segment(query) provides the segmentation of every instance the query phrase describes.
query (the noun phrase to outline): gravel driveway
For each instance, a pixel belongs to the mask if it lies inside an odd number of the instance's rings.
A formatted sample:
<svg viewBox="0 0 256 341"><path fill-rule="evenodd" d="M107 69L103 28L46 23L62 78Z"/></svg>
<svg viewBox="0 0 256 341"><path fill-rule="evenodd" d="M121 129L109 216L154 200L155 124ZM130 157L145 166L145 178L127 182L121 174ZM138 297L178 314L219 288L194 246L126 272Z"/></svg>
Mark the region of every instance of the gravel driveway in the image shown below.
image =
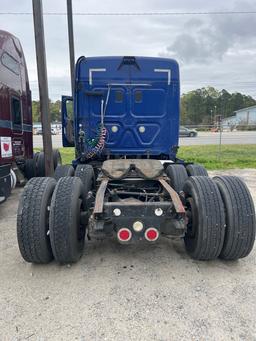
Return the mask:
<svg viewBox="0 0 256 341"><path fill-rule="evenodd" d="M87 242L83 258L74 266L60 266L54 262L46 266L36 266L24 262L19 254L16 238L16 212L19 195L23 189L16 189L6 203L0 206L0 336L0 340L109 340L113 341L150 340L256 340L256 247L247 258L234 262L225 262L220 260L208 262L202 262L191 260L186 253L182 242L163 238L155 245L139 244L128 246L119 245L114 240L94 241ZM244 178L250 189L256 202L256 170L239 170L225 172L229 174L236 174Z"/></svg>

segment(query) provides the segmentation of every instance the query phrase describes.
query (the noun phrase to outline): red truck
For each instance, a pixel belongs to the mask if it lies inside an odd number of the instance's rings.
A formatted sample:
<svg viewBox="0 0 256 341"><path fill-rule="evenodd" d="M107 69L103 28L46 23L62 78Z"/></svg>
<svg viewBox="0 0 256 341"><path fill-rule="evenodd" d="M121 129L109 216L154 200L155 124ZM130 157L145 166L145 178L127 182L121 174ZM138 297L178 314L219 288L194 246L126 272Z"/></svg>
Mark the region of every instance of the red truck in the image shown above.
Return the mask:
<svg viewBox="0 0 256 341"><path fill-rule="evenodd" d="M44 176L44 156L43 152L33 155L32 112L31 94L25 58L21 44L18 38L6 31L0 30L0 203L4 201L9 195L11 190L11 185L15 185L16 180L20 183L24 182L25 178L29 179L35 176ZM54 153L54 161L55 165L60 162L60 156L57 150Z"/></svg>

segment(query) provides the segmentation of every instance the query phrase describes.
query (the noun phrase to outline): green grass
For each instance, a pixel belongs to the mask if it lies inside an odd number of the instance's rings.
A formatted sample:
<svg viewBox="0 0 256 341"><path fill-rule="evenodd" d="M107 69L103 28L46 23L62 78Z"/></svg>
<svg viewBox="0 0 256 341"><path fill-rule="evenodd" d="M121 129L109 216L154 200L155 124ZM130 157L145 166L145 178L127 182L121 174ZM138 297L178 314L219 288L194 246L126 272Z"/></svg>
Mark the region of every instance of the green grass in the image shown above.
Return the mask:
<svg viewBox="0 0 256 341"><path fill-rule="evenodd" d="M183 146L179 148L178 157L187 161L191 162L198 163L205 166L209 170L221 169L248 168L256 168L256 145L221 145L221 154L219 159L219 145L189 146Z"/></svg>
<svg viewBox="0 0 256 341"><path fill-rule="evenodd" d="M62 159L62 163L65 164L70 164L75 158L74 148L72 147L68 147L66 148L59 148L59 149L61 153Z"/></svg>
<svg viewBox="0 0 256 341"><path fill-rule="evenodd" d="M71 164L72 160L74 160L75 156L74 152L74 148L73 147L70 147L66 148L58 148L61 154L62 158L62 164ZM34 148L34 152L40 151L43 149L39 148Z"/></svg>
<svg viewBox="0 0 256 341"><path fill-rule="evenodd" d="M178 157L186 161L191 162L198 163L205 166L208 170L223 169L246 168L256 168L256 145L222 145L221 150L221 156L219 159L219 145L189 146L183 146L179 148ZM63 164L70 164L74 157L74 148L60 148L62 159Z"/></svg>

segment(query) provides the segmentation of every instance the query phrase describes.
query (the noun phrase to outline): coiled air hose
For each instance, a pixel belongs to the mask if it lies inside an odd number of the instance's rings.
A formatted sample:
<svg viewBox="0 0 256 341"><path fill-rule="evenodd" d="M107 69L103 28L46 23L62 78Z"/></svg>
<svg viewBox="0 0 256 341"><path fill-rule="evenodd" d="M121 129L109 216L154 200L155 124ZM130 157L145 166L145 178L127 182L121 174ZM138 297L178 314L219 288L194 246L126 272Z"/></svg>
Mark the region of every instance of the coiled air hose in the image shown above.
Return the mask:
<svg viewBox="0 0 256 341"><path fill-rule="evenodd" d="M105 146L106 137L107 133L107 130L104 125L104 119L109 99L111 87L109 84L105 104L103 99L102 98L101 105L101 122L98 128L97 134L95 138L89 139L85 137L85 143L86 147L85 156L87 159L91 159L102 152Z"/></svg>

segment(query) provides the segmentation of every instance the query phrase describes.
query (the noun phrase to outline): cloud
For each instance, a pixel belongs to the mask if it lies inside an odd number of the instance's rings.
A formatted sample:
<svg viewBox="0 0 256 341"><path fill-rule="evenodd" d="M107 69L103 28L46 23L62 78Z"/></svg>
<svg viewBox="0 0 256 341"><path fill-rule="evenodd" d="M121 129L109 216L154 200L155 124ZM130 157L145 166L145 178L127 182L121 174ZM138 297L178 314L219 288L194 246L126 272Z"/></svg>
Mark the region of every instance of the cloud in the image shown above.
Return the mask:
<svg viewBox="0 0 256 341"><path fill-rule="evenodd" d="M182 33L177 34L173 42L167 46L163 54L173 56L186 63L207 63L216 60L222 60L227 53L233 49L241 50L250 48L255 45L255 39L256 15L249 15L241 14L239 15L209 15L209 19L203 21L195 19L189 20L184 23L184 29Z"/></svg>
<svg viewBox="0 0 256 341"><path fill-rule="evenodd" d="M99 55L138 55L175 57L180 63L181 69L182 91L190 90L201 86L210 85L248 93L256 96L254 83L251 81L256 78L255 62L256 58L256 42L255 38L256 16L243 15L227 16L181 16L109 17L94 17L74 16L75 51L77 59L80 55L90 56ZM73 0L73 12L142 12L159 11L182 12L204 12L218 10L255 10L255 0L230 0L226 3L221 0L210 1L200 0L132 0L128 1L106 0L100 3L94 0ZM49 88L49 94L52 99L59 99L62 94L70 94L69 64L67 22L65 16L44 16ZM38 91L34 37L32 16L1 16L1 28L14 34L21 40L27 63L33 98L38 99ZM6 0L1 0L1 12L32 12L31 0L14 1ZM62 0L43 0L44 12L66 12L66 2Z"/></svg>

